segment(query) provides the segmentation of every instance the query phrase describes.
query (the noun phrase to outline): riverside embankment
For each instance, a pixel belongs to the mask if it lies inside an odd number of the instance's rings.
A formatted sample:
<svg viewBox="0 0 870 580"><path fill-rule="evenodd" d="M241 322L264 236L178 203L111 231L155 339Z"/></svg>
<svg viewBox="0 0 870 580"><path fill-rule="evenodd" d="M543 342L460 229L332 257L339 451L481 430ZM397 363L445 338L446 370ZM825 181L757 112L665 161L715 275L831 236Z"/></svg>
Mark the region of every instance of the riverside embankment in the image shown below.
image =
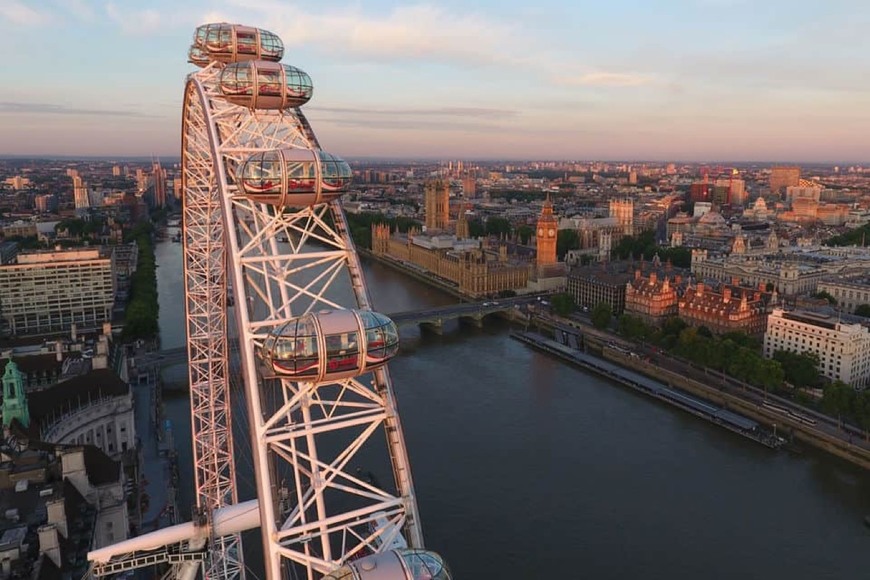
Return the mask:
<svg viewBox="0 0 870 580"><path fill-rule="evenodd" d="M634 346L619 337L573 321L564 323L551 317L535 317L535 326L550 333L560 328L579 333L584 347L621 366L641 373L664 384L675 387L751 418L777 430L782 434L827 452L870 471L870 445L866 434L860 435L841 428L834 419L826 417L781 398L775 398L760 390L744 385L735 385L721 375L709 377L705 382L692 377L684 370L677 370L683 363L661 353L657 355L658 361L628 353L624 349Z"/></svg>

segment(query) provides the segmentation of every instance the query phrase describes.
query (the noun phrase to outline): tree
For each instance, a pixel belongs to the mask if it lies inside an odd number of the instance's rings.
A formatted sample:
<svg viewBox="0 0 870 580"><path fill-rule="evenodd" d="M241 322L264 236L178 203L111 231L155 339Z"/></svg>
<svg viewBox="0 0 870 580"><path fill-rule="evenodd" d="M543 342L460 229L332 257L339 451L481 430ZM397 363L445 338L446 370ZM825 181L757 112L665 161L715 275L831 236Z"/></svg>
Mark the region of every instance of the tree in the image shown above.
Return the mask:
<svg viewBox="0 0 870 580"><path fill-rule="evenodd" d="M618 320L618 332L627 338L634 340L644 340L648 338L652 330L641 318L623 313Z"/></svg>
<svg viewBox="0 0 870 580"><path fill-rule="evenodd" d="M857 306L855 310L855 314L859 316L866 317L870 317L870 304L862 304Z"/></svg>
<svg viewBox="0 0 870 580"><path fill-rule="evenodd" d="M578 232L572 229L563 229L558 231L557 238L557 255L560 260L563 260L568 251L580 248L580 240Z"/></svg>
<svg viewBox="0 0 870 580"><path fill-rule="evenodd" d="M825 387L821 404L824 412L832 416L842 417L850 415L854 409L856 397L856 393L854 389L841 381L837 380Z"/></svg>
<svg viewBox="0 0 870 580"><path fill-rule="evenodd" d="M818 370L819 362L818 356L813 353L798 353L782 350L778 350L774 352L773 359L780 363L785 373L785 380L792 384L798 388L804 388L818 384L820 375Z"/></svg>
<svg viewBox="0 0 870 580"><path fill-rule="evenodd" d="M486 236L486 227L483 221L479 218L475 218L468 222L469 228L469 236L472 238L480 238Z"/></svg>
<svg viewBox="0 0 870 580"><path fill-rule="evenodd" d="M830 294L827 291L821 290L812 295L815 298L821 299L825 299L830 305L837 305L837 300Z"/></svg>
<svg viewBox="0 0 870 580"><path fill-rule="evenodd" d="M487 235L492 235L499 236L503 234L511 234L512 228L510 221L505 218L497 217L490 217L486 220L485 229Z"/></svg>
<svg viewBox="0 0 870 580"><path fill-rule="evenodd" d="M591 314L591 319L594 327L598 329L604 329L609 325L612 315L612 310L609 304L602 302L595 306Z"/></svg>
<svg viewBox="0 0 870 580"><path fill-rule="evenodd" d="M555 313L560 316L567 317L574 311L576 307L573 296L567 293L560 293L552 297L551 302L552 308Z"/></svg>
<svg viewBox="0 0 870 580"><path fill-rule="evenodd" d="M528 245L531 238L534 234L534 229L527 225L521 225L516 230L520 243L524 245Z"/></svg>

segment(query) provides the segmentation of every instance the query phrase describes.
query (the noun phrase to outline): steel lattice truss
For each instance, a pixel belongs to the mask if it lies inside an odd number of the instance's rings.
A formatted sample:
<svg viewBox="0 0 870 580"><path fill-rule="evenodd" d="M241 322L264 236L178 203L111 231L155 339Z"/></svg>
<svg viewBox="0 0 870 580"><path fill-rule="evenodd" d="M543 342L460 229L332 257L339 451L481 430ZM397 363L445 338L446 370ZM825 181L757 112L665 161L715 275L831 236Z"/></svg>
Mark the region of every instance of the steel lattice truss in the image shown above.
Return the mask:
<svg viewBox="0 0 870 580"><path fill-rule="evenodd" d="M184 202L183 208L184 278L185 287L194 470L197 509L207 517L217 508L237 502L232 436L227 335L227 291L225 233L220 190L216 179L208 129L209 115L195 84L189 84L186 93L182 153ZM240 536L213 537L211 553L204 571L204 578L235 578L243 574L243 568Z"/></svg>
<svg viewBox="0 0 870 580"><path fill-rule="evenodd" d="M271 329L295 317L320 309L371 308L359 263L339 201L290 211L254 202L238 193L233 174L241 162L253 153L277 148L320 148L303 115L297 110L261 111L229 104L221 98L216 83L220 65L213 64L189 76L185 102L184 188L185 192L185 280L187 292L191 390L198 501L204 508L236 502L229 399L226 299L228 283L235 291L242 380L248 405L267 577L280 578L284 566L302 567L312 579L348 560L388 548L402 531L411 547L423 547L412 479L387 367L364 376L327 383L295 382L287 379L261 378L256 351ZM241 552L238 537L216 539L207 577L230 577L241 572ZM395 481L387 490L367 473L369 467L384 467L390 462Z"/></svg>

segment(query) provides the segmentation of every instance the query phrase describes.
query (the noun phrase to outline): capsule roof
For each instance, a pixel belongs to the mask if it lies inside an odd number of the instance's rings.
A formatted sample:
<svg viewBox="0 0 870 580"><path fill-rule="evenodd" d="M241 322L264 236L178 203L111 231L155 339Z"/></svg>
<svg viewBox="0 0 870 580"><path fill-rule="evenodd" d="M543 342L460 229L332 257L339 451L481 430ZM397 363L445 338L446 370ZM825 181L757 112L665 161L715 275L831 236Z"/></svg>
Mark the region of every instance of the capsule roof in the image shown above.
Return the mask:
<svg viewBox="0 0 870 580"><path fill-rule="evenodd" d="M323 151L297 148L266 151L261 153L256 153L243 162L237 172L236 182L241 193L256 201L284 207L304 207L337 198L349 188L352 180L352 172L349 165L338 157Z"/></svg>
<svg viewBox="0 0 870 580"><path fill-rule="evenodd" d="M259 109L283 109L302 106L309 101L313 93L311 78L303 71L295 67L280 63L261 60L231 63L221 71L219 84L221 92L228 101L243 106Z"/></svg>
<svg viewBox="0 0 870 580"><path fill-rule="evenodd" d="M351 562L325 576L323 580L452 580L452 574L443 559L437 553L425 550L401 549L370 555Z"/></svg>
<svg viewBox="0 0 870 580"><path fill-rule="evenodd" d="M253 60L280 61L283 56L284 47L280 38L272 32L256 28L227 23L210 23L199 26L196 30L189 54L189 61L203 68L213 61L228 63Z"/></svg>

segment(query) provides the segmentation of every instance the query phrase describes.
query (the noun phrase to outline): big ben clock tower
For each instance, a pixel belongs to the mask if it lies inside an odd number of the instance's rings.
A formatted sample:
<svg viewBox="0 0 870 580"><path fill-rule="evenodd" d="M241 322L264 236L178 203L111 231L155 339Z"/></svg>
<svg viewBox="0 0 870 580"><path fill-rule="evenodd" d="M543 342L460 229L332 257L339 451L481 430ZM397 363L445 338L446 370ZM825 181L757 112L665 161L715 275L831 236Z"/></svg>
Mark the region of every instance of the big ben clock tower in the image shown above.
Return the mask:
<svg viewBox="0 0 870 580"><path fill-rule="evenodd" d="M539 267L557 263L557 236L558 222L556 218L553 214L553 208L548 194L543 206L542 211L537 223L536 239L537 259L537 264Z"/></svg>

